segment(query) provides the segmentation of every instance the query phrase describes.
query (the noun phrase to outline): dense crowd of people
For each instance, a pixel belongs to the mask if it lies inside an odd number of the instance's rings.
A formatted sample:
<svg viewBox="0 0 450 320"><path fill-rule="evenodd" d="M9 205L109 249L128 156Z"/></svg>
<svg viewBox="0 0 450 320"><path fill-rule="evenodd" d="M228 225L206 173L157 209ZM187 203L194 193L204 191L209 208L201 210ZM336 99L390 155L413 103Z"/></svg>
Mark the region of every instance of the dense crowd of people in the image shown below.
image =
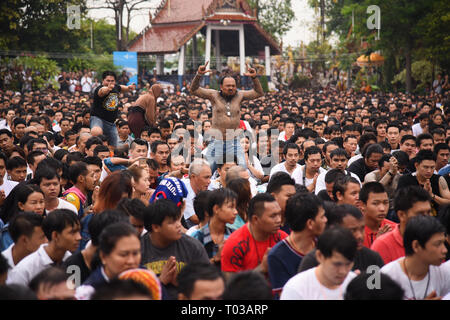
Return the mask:
<svg viewBox="0 0 450 320"><path fill-rule="evenodd" d="M127 83L126 74L103 73L103 82L94 87L92 73L60 75L61 91L0 91L0 298L23 299L121 299L186 300L219 299L235 300L448 299L450 291L450 164L450 105L448 91L431 92L423 97L415 94L342 91L333 89L263 92L252 68L245 75L253 81L253 90L239 90L240 76L223 75L220 79L220 92L200 86L207 67L202 65L193 81L173 93L165 92L156 82L141 89ZM82 80L72 84L73 77Z"/></svg>

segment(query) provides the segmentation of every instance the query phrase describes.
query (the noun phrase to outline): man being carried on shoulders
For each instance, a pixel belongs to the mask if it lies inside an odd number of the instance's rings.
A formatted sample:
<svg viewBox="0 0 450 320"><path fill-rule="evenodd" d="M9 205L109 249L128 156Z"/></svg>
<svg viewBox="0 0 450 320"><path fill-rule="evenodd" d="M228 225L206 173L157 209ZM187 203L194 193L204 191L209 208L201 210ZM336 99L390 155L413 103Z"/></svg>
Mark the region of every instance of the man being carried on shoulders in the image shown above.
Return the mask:
<svg viewBox="0 0 450 320"><path fill-rule="evenodd" d="M211 169L213 173L216 168L216 163L222 159L222 154L236 155L240 166L246 167L244 153L240 143L240 139L243 133L239 128L240 124L240 110L242 101L256 99L264 95L262 87L257 77L256 70L247 66L248 72L243 75L251 77L254 85L254 90L237 91L236 81L232 76L228 75L223 76L220 80L220 91L202 88L200 86L200 80L203 75L211 71L206 69L209 62L199 67L197 73L192 82L190 92L194 95L204 99L208 99L212 105L212 128L208 131L213 139L209 145L206 154L211 164Z"/></svg>

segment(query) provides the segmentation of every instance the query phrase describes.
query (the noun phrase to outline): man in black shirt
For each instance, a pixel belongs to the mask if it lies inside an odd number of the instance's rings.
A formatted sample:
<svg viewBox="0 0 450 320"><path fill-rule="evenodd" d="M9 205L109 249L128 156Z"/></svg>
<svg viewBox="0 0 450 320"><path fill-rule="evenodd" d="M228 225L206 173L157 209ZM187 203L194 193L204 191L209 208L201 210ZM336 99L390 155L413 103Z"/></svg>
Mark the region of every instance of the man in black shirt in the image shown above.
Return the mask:
<svg viewBox="0 0 450 320"><path fill-rule="evenodd" d="M352 172L357 175L360 181L364 181L366 174L375 170L378 168L378 163L381 158L383 154L383 148L378 144L369 145L365 151L363 151L363 158L359 159L355 161L349 166L348 171Z"/></svg>
<svg viewBox="0 0 450 320"><path fill-rule="evenodd" d="M440 191L439 184L439 180L440 176L435 174L436 156L431 150L420 150L415 157L415 164L416 172L414 173L401 176L398 183L398 189L412 185L418 185L425 189L430 195L432 199L432 215L436 216L439 210L439 206L447 204L449 199L444 198ZM446 183L445 179L442 183ZM447 189L449 187L444 185Z"/></svg>
<svg viewBox="0 0 450 320"><path fill-rule="evenodd" d="M117 128L114 123L117 118L118 114L119 99L120 93L129 92L130 90L134 90L135 86L134 84L127 86L116 84L116 74L111 71L105 71L102 76L102 84L95 89L94 94L94 99L91 111L91 117L90 121L91 133L94 136L105 134L108 138L110 146L116 147L118 142L118 133Z"/></svg>

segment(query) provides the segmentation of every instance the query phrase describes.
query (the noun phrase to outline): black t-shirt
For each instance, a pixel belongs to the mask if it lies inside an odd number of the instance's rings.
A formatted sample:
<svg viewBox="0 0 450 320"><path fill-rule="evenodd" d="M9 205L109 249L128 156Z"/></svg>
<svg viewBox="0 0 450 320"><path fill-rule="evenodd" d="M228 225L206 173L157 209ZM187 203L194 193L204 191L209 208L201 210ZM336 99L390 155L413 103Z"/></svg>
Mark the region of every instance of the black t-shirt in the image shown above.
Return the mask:
<svg viewBox="0 0 450 320"><path fill-rule="evenodd" d="M176 257L177 271L178 273L184 266L194 262L202 262L209 263L209 259L203 244L198 240L192 237L183 234L182 237L165 248L161 248L154 246L150 239L148 231L144 236L141 237L141 263L148 269L153 271L158 276L160 276L162 269L167 262L170 256ZM177 298L177 288L171 284L165 285L169 298L176 300Z"/></svg>
<svg viewBox="0 0 450 320"><path fill-rule="evenodd" d="M384 262L380 255L376 252L366 247L362 247L364 248L357 250L354 260L354 264L352 270L359 270L364 273L370 265L376 265L380 268L384 266ZM316 249L312 249L308 254L306 254L303 258L299 267L298 271L299 273L315 267L319 265L319 264L316 258Z"/></svg>
<svg viewBox="0 0 450 320"><path fill-rule="evenodd" d="M374 170L371 170L366 166L364 157L355 161L349 166L347 170L357 175L361 182L362 181L363 182L365 178L365 175Z"/></svg>
<svg viewBox="0 0 450 320"><path fill-rule="evenodd" d="M111 123L114 123L118 115L119 97L121 90L121 86L116 84L112 90L105 97L101 97L97 94L99 90L105 86L101 85L97 87L94 92L94 101L93 105L91 109L91 116L96 116L102 119Z"/></svg>
<svg viewBox="0 0 450 320"><path fill-rule="evenodd" d="M403 188L411 185L420 186L423 188L423 185L419 184L416 175L408 174L400 177L398 184L397 189ZM439 180L440 176L435 174L433 174L430 180L432 190L433 194L437 195L437 196L441 197L440 191L439 188ZM434 201L431 202L432 206L432 216L436 216L440 209L438 204Z"/></svg>
<svg viewBox="0 0 450 320"><path fill-rule="evenodd" d="M324 201L334 202L333 199L331 199L327 191L325 190L321 190L317 195L318 197Z"/></svg>
<svg viewBox="0 0 450 320"><path fill-rule="evenodd" d="M80 269L81 282L79 283L83 283L87 280L91 273L91 271L87 266L84 260L83 256L81 252L77 252L64 261L62 266L67 273L70 274L74 274L74 270L68 269L68 267L73 266L78 266Z"/></svg>

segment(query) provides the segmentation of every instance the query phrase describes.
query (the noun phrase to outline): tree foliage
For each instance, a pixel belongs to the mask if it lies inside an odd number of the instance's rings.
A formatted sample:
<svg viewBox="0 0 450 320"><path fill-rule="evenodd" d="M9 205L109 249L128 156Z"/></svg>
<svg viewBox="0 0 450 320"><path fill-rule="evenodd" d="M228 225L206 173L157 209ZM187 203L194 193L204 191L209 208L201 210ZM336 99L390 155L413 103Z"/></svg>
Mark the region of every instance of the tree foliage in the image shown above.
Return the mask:
<svg viewBox="0 0 450 320"><path fill-rule="evenodd" d="M327 35L335 34L339 37L340 47L346 49L348 53L364 50L360 43L367 43L371 51L380 50L385 58L385 63L383 67L384 83L385 87L389 88L394 76L405 69L405 79L406 91L412 92L413 88L412 64L416 61L428 59L445 69L449 68L448 56L450 55L450 37L447 30L450 19L450 2L443 0L430 1L426 0L407 1L403 0L325 0L326 25ZM376 40L377 30L368 30L367 21L370 15L366 9L371 5L376 5L380 8L381 16L380 40ZM354 19L354 25L352 29L352 15ZM311 5L315 1L310 1Z"/></svg>
<svg viewBox="0 0 450 320"><path fill-rule="evenodd" d="M293 20L295 19L295 14L292 9L291 0L277 1L279 0L249 0L249 4L252 8L256 8L258 11L258 21L264 29L266 31L271 34L275 38L280 40L284 34L291 29Z"/></svg>

